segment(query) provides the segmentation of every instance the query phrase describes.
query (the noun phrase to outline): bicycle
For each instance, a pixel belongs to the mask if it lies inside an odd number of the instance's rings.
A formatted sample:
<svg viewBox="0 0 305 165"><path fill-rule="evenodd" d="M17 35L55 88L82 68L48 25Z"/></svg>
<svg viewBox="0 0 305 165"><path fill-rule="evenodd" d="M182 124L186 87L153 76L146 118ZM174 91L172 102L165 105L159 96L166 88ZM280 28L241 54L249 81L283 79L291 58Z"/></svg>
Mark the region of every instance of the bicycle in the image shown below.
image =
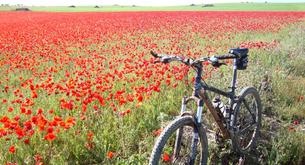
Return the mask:
<svg viewBox="0 0 305 165"><path fill-rule="evenodd" d="M161 156L172 164L207 164L208 158L208 141L205 128L202 123L202 113L204 105L207 107L217 124L220 131L219 137L222 139L230 139L234 150L241 154L245 154L254 148L259 132L261 125L261 111L262 107L260 97L258 91L253 87L247 87L242 89L239 95L235 95L237 75L237 70L243 70L247 68L248 62L248 48L234 48L229 50L229 54L193 59L175 55L158 54L152 51L151 54L157 59L154 63L169 63L175 61L181 62L188 66L193 68L196 72L194 83L194 87L192 96L183 96L180 114L181 115L164 128L155 144L149 162L152 165L157 165L160 161L162 164L165 160L160 160ZM214 67L219 67L226 64L220 60L233 59L233 76L230 88L228 92L219 89L209 85L202 80L203 62L206 62ZM197 111L193 113L187 109L187 104L192 101L196 102ZM211 101L206 91L210 91L218 95ZM220 95L228 98L228 105L225 105L220 99ZM164 151L173 153L170 156L163 153Z"/></svg>

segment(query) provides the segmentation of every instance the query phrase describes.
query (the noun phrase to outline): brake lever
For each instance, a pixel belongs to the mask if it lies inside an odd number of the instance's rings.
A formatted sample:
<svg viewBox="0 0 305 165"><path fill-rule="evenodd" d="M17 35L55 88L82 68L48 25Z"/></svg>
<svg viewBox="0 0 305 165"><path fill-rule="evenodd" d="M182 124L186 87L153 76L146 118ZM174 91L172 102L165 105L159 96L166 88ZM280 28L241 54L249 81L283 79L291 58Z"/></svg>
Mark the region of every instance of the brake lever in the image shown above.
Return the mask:
<svg viewBox="0 0 305 165"><path fill-rule="evenodd" d="M152 63L156 64L157 63L161 63L161 61L160 60L156 60Z"/></svg>
<svg viewBox="0 0 305 165"><path fill-rule="evenodd" d="M165 63L165 64L170 62L171 58L172 57L166 56L162 56L164 57L159 57L159 59L157 59L154 61L154 65L156 63Z"/></svg>
<svg viewBox="0 0 305 165"><path fill-rule="evenodd" d="M159 55L151 50L150 52L152 56L154 56L156 58L160 58L160 56L157 56Z"/></svg>
<svg viewBox="0 0 305 165"><path fill-rule="evenodd" d="M223 65L228 65L225 63L218 62L213 64L212 62L212 66L218 68Z"/></svg>

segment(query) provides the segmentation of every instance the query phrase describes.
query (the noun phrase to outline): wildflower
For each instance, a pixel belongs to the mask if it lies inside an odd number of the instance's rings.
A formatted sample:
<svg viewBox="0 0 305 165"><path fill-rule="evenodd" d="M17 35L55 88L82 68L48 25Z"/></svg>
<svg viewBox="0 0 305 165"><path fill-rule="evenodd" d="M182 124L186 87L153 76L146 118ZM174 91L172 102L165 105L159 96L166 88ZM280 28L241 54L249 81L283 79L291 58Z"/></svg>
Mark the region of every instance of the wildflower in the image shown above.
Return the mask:
<svg viewBox="0 0 305 165"><path fill-rule="evenodd" d="M24 142L25 144L29 144L30 142L30 140L29 139L25 139Z"/></svg>
<svg viewBox="0 0 305 165"><path fill-rule="evenodd" d="M89 131L89 133L87 133L87 140L89 141L93 140L93 134L94 136L93 132Z"/></svg>
<svg viewBox="0 0 305 165"><path fill-rule="evenodd" d="M10 153L14 154L16 150L14 146L12 146L14 145L10 146L9 151Z"/></svg>
<svg viewBox="0 0 305 165"><path fill-rule="evenodd" d="M37 114L42 114L43 111L40 107L37 111Z"/></svg>
<svg viewBox="0 0 305 165"><path fill-rule="evenodd" d="M300 102L304 101L304 96L302 94L300 97L299 95L298 101Z"/></svg>
<svg viewBox="0 0 305 165"><path fill-rule="evenodd" d="M37 153L34 157L34 158L36 162L40 162L42 160L42 156L38 154Z"/></svg>
<svg viewBox="0 0 305 165"><path fill-rule="evenodd" d="M9 107L8 110L8 112L11 112L15 109L13 107Z"/></svg>
<svg viewBox="0 0 305 165"><path fill-rule="evenodd" d="M140 94L137 99L138 99L139 102L142 102L143 100L143 96Z"/></svg>
<svg viewBox="0 0 305 165"><path fill-rule="evenodd" d="M108 159L112 159L114 155L114 152L110 151L107 152L107 157Z"/></svg>
<svg viewBox="0 0 305 165"><path fill-rule="evenodd" d="M50 111L49 109L49 114L53 114L54 112L54 110L52 108Z"/></svg>
<svg viewBox="0 0 305 165"><path fill-rule="evenodd" d="M15 121L19 121L20 120L20 116L18 115L14 117L14 119Z"/></svg>
<svg viewBox="0 0 305 165"><path fill-rule="evenodd" d="M153 133L155 136L159 136L163 129L161 128L159 129L154 131Z"/></svg>
<svg viewBox="0 0 305 165"><path fill-rule="evenodd" d="M98 111L97 110L99 109L97 105L95 105L93 106L94 110Z"/></svg>
<svg viewBox="0 0 305 165"><path fill-rule="evenodd" d="M299 123L299 121L298 120L294 120L293 123L294 125L298 125Z"/></svg>
<svg viewBox="0 0 305 165"><path fill-rule="evenodd" d="M166 152L163 154L163 158L162 158L164 162L166 162L170 161L170 157Z"/></svg>
<svg viewBox="0 0 305 165"><path fill-rule="evenodd" d="M38 96L36 92L37 91L32 91L31 96L31 98L37 98Z"/></svg>
<svg viewBox="0 0 305 165"><path fill-rule="evenodd" d="M56 139L56 135L55 137L54 133L49 133L44 137L45 139L46 140L47 140L51 142Z"/></svg>

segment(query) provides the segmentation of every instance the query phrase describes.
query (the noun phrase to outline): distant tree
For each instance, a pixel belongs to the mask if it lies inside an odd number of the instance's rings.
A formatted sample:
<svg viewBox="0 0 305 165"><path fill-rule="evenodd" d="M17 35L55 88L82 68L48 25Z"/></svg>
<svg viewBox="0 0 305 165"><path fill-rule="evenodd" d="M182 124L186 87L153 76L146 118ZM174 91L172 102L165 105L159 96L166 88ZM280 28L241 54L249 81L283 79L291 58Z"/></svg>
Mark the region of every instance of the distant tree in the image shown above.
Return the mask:
<svg viewBox="0 0 305 165"><path fill-rule="evenodd" d="M94 8L100 8L97 4Z"/></svg>
<svg viewBox="0 0 305 165"><path fill-rule="evenodd" d="M72 8L75 8L77 6L74 5L72 5L68 7Z"/></svg>
<svg viewBox="0 0 305 165"><path fill-rule="evenodd" d="M132 5L132 7L136 7L136 5Z"/></svg>
<svg viewBox="0 0 305 165"><path fill-rule="evenodd" d="M205 4L201 7L214 7L214 4Z"/></svg>
<svg viewBox="0 0 305 165"><path fill-rule="evenodd" d="M190 6L197 6L194 4L190 4Z"/></svg>
<svg viewBox="0 0 305 165"><path fill-rule="evenodd" d="M268 3L266 0L265 3Z"/></svg>
<svg viewBox="0 0 305 165"><path fill-rule="evenodd" d="M23 7L21 8L17 8L14 10L19 11L32 11L28 8Z"/></svg>

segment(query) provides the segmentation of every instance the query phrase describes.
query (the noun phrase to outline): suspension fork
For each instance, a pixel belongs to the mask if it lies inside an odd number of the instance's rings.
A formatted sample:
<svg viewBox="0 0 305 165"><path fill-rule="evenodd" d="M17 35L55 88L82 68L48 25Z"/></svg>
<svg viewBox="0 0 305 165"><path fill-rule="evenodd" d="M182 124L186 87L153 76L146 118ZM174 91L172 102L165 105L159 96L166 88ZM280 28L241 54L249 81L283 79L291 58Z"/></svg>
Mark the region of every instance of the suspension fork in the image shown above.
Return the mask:
<svg viewBox="0 0 305 165"><path fill-rule="evenodd" d="M197 147L199 139L199 137L198 128L201 127L201 123L202 115L203 105L204 103L202 99L201 99L197 101L197 109L195 119L195 125L193 133L191 149L190 160L190 165L193 165L195 163L195 159L197 154L196 151L197 153Z"/></svg>
<svg viewBox="0 0 305 165"><path fill-rule="evenodd" d="M198 128L201 127L202 112L203 110L204 101L195 96L188 97L184 96L186 97L183 97L181 106L180 115L182 116L185 114L186 110L186 106L189 101L195 101L197 105L197 109L196 113L194 117L194 127L192 139L191 149L190 158L190 162L188 162L192 165L195 163L195 159L197 154L197 147L199 139L199 137ZM174 153L174 159L178 157L179 155L180 149L181 137L183 133L183 129L179 130L178 129L176 136L176 141Z"/></svg>
<svg viewBox="0 0 305 165"><path fill-rule="evenodd" d="M181 108L180 113L180 115L184 115L183 114L186 110L187 98L185 95L182 100Z"/></svg>
<svg viewBox="0 0 305 165"><path fill-rule="evenodd" d="M172 161L173 164L179 156L180 151L181 147L183 132L183 128L179 128L176 133L176 138L174 150ZM180 112L180 116L183 116L186 111L186 106L189 100L191 100L191 99L186 97L185 95L182 100L181 108Z"/></svg>

